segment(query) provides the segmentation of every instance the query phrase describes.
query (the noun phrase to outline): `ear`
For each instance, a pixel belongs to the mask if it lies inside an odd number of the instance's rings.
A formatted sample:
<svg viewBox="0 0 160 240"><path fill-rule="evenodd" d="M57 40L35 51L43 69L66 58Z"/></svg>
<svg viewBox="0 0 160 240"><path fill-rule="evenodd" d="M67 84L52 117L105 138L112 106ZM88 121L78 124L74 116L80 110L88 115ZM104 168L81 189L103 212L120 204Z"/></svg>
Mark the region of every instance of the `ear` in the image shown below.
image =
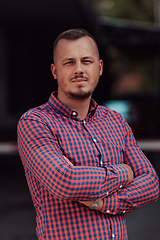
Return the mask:
<svg viewBox="0 0 160 240"><path fill-rule="evenodd" d="M55 64L52 63L51 66L51 71L54 78L55 79L57 79L57 74L56 71L57 73L56 68Z"/></svg>
<svg viewBox="0 0 160 240"><path fill-rule="evenodd" d="M103 70L103 61L101 59L99 62L100 75L101 76L102 76Z"/></svg>

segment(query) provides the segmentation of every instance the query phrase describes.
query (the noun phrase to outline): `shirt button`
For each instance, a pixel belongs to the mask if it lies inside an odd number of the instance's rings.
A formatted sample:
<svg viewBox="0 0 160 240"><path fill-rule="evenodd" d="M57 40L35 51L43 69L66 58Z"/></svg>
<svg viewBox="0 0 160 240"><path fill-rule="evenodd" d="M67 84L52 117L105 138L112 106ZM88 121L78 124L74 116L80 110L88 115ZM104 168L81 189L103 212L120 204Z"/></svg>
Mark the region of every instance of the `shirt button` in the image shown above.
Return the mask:
<svg viewBox="0 0 160 240"><path fill-rule="evenodd" d="M107 213L111 212L109 211L111 210L107 210Z"/></svg>
<svg viewBox="0 0 160 240"><path fill-rule="evenodd" d="M112 234L112 238L115 238L115 234Z"/></svg>
<svg viewBox="0 0 160 240"><path fill-rule="evenodd" d="M110 192L105 193L108 195L109 193Z"/></svg>
<svg viewBox="0 0 160 240"><path fill-rule="evenodd" d="M122 185L120 185L119 188L122 188Z"/></svg>
<svg viewBox="0 0 160 240"><path fill-rule="evenodd" d="M126 213L126 211L123 211L123 213Z"/></svg>
<svg viewBox="0 0 160 240"><path fill-rule="evenodd" d="M83 123L86 124L86 121L84 119Z"/></svg>
<svg viewBox="0 0 160 240"><path fill-rule="evenodd" d="M95 139L92 140L95 142L97 142L97 140Z"/></svg>
<svg viewBox="0 0 160 240"><path fill-rule="evenodd" d="M74 110L72 113L73 117L74 116L77 114Z"/></svg>

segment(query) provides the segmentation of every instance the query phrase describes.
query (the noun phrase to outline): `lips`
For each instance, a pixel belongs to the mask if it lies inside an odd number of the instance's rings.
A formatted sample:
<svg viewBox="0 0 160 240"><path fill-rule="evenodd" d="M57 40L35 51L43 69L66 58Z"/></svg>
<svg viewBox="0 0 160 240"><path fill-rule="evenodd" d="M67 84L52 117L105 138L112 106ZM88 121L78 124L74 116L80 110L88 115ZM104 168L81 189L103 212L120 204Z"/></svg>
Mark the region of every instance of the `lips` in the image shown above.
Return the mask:
<svg viewBox="0 0 160 240"><path fill-rule="evenodd" d="M85 78L75 78L71 80L73 81L71 82L84 82L88 80Z"/></svg>
<svg viewBox="0 0 160 240"><path fill-rule="evenodd" d="M72 78L71 79L72 82L78 82L76 83L80 82L84 82L88 81L88 78L82 75L77 75Z"/></svg>

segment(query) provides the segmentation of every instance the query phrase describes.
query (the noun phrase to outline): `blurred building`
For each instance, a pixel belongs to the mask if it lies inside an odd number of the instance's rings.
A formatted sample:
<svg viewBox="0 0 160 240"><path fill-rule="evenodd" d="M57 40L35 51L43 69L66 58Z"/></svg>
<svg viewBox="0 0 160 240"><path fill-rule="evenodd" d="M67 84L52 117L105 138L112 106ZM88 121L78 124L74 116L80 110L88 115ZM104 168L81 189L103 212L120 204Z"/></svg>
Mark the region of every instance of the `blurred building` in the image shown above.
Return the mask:
<svg viewBox="0 0 160 240"><path fill-rule="evenodd" d="M52 61L52 44L58 34L67 29L76 27L85 28L91 32L95 37L99 45L101 57L104 61L104 72L94 96L97 102L104 105L109 100L114 100L118 101L127 100L129 105L133 107L129 108L130 122L136 137L141 138L160 138L160 93L159 73L160 56L159 47L160 33L158 28L154 28L137 25L125 22L115 21L97 17L92 7L92 1L88 0L66 0L28 1L10 0L6 1L2 0L0 3L0 110L0 141L16 141L16 125L20 115L30 108L42 104L47 101L51 92L57 89L56 81L52 77L50 70L50 65Z"/></svg>

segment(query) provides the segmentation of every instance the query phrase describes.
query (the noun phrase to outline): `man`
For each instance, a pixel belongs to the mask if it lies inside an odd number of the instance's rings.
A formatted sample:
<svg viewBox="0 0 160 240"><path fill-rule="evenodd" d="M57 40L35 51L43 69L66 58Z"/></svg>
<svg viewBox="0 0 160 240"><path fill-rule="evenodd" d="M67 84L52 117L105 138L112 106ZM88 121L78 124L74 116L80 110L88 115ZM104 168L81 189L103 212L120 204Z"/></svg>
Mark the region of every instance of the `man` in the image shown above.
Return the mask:
<svg viewBox="0 0 160 240"><path fill-rule="evenodd" d="M157 200L159 191L158 178L154 169L137 144L130 128L125 120L121 115L102 106L98 106L91 96L98 82L103 70L103 62L99 58L99 52L94 38L86 31L82 29L71 29L59 35L54 44L54 63L50 65L52 73L58 84L58 92L53 92L46 104L30 110L21 117L18 126L18 143L20 156L23 163L28 184L36 211L37 215L37 233L38 239L71 239L93 239L97 240L101 239L112 240L110 239L127 240L127 235L125 213Z"/></svg>

